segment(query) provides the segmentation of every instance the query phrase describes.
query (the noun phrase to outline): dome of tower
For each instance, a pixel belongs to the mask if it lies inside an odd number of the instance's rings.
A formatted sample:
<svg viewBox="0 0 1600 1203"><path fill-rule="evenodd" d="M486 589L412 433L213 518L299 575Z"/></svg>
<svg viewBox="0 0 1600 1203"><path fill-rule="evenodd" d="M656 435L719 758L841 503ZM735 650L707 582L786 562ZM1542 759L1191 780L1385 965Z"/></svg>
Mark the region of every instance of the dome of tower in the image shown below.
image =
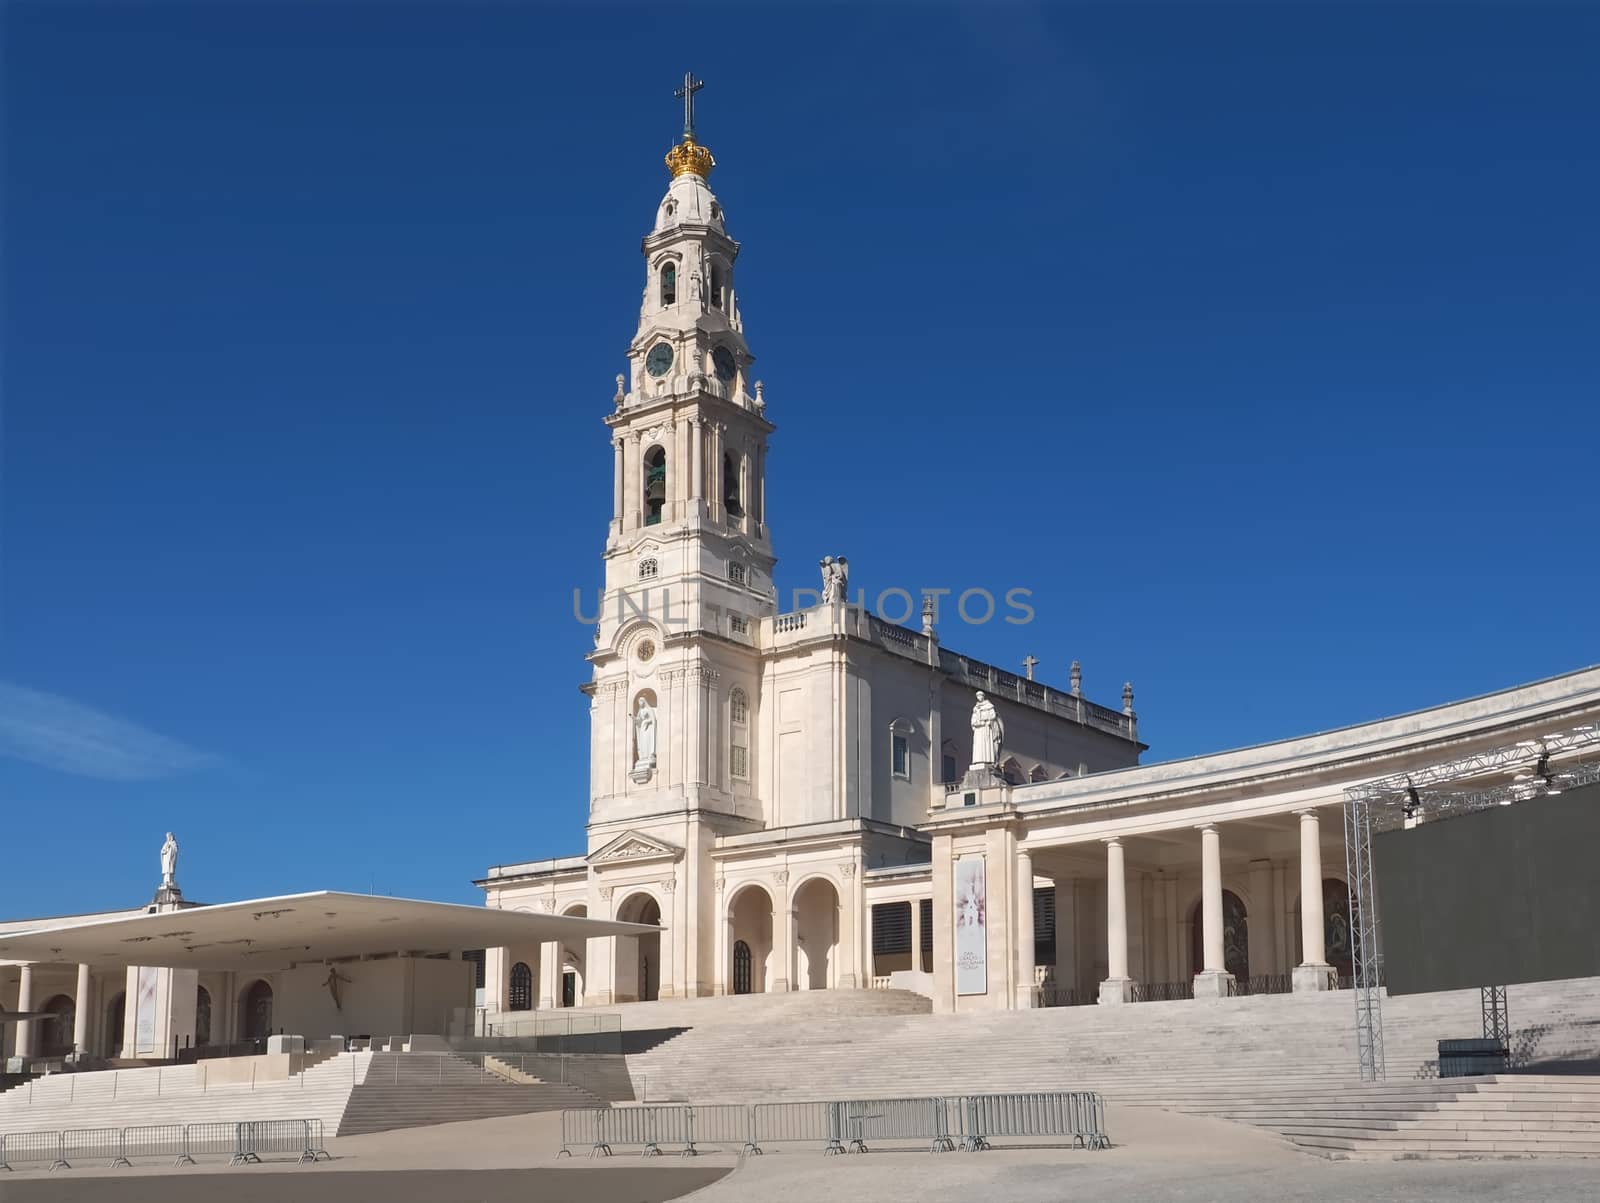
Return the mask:
<svg viewBox="0 0 1600 1203"><path fill-rule="evenodd" d="M682 224L708 226L721 233L725 233L723 210L704 177L693 171L675 175L659 207L653 231L658 233Z"/></svg>

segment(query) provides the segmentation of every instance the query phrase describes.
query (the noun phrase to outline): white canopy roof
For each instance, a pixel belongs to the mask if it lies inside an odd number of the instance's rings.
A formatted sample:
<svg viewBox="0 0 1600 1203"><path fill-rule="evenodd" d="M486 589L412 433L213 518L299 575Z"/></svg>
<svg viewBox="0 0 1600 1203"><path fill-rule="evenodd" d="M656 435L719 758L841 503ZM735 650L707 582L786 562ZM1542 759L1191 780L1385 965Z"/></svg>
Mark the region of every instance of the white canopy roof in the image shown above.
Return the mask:
<svg viewBox="0 0 1600 1203"><path fill-rule="evenodd" d="M0 960L84 964L100 969L139 965L212 970L284 968L293 963L397 952L431 954L559 940L573 945L592 937L651 934L660 930L654 926L388 897L321 891L0 934Z"/></svg>

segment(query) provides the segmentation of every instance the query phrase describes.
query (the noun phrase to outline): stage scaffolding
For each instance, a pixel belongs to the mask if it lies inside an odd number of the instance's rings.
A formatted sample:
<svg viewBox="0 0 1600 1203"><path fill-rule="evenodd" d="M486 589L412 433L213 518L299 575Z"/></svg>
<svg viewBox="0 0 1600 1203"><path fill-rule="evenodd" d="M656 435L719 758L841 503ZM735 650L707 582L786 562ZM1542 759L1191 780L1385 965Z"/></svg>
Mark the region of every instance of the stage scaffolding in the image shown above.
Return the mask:
<svg viewBox="0 0 1600 1203"><path fill-rule="evenodd" d="M1586 724L1362 784L1345 789L1344 830L1352 941L1352 969L1359 1065L1362 1080L1380 1081L1385 1077L1381 1007L1383 959L1371 848L1372 834L1550 795L1600 781L1600 724Z"/></svg>

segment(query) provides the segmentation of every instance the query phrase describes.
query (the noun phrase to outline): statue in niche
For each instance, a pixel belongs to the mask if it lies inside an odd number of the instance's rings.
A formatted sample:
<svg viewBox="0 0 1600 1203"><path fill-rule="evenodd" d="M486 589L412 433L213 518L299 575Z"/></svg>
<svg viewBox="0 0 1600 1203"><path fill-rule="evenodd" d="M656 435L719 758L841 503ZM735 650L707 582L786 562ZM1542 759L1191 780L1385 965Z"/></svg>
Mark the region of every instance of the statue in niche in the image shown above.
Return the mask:
<svg viewBox="0 0 1600 1203"><path fill-rule="evenodd" d="M982 691L978 691L974 708L971 715L971 725L973 732L973 748L972 767L992 766L998 763L1003 749L1004 737L1003 723L993 705Z"/></svg>
<svg viewBox="0 0 1600 1203"><path fill-rule="evenodd" d="M179 850L179 846L173 833L169 831L166 835L165 841L160 850L160 858L162 874L162 885L171 887L175 885L175 871Z"/></svg>
<svg viewBox="0 0 1600 1203"><path fill-rule="evenodd" d="M656 764L656 711L642 695L638 700L634 717L636 756L634 770L636 774L653 769Z"/></svg>

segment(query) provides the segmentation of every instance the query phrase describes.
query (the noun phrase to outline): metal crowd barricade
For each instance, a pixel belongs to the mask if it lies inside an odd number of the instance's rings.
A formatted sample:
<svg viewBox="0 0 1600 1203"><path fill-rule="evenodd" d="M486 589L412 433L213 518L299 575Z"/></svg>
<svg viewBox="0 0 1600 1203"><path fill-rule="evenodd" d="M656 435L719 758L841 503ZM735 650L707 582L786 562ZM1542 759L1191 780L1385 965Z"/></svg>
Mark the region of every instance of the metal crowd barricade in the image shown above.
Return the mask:
<svg viewBox="0 0 1600 1203"><path fill-rule="evenodd" d="M261 1154L298 1154L298 1161L305 1162L317 1160L318 1149L312 1138L312 1120L265 1120L237 1122L235 1150L228 1164L260 1163Z"/></svg>
<svg viewBox="0 0 1600 1203"><path fill-rule="evenodd" d="M572 1156L572 1148L577 1145L588 1145L592 1151L600 1145L599 1128L603 1111L594 1109L582 1110L564 1110L561 1114L561 1145L557 1156Z"/></svg>
<svg viewBox="0 0 1600 1203"><path fill-rule="evenodd" d="M51 1171L67 1165L62 1156L62 1135L60 1131L9 1133L0 1141L0 1165L9 1170L18 1164L32 1163L49 1161Z"/></svg>
<svg viewBox="0 0 1600 1203"><path fill-rule="evenodd" d="M821 1143L826 1154L844 1153L839 1104L824 1102L781 1102L755 1104L752 1109L752 1151L759 1154L763 1145L788 1142Z"/></svg>
<svg viewBox="0 0 1600 1203"><path fill-rule="evenodd" d="M1103 1099L1094 1092L1057 1092L964 1096L961 1101L961 1147L973 1151L991 1148L989 1137L1067 1137L1072 1139L1074 1147L1105 1148L1109 1146L1104 1124Z"/></svg>
<svg viewBox="0 0 1600 1203"><path fill-rule="evenodd" d="M941 1097L850 1100L839 1104L846 1147L853 1152L868 1152L868 1140L927 1139L930 1143L930 1152L949 1151L955 1147L947 1125L945 1100Z"/></svg>
<svg viewBox="0 0 1600 1203"><path fill-rule="evenodd" d="M690 1107L691 1145L684 1150L687 1155L695 1152L694 1143L699 1143L737 1146L741 1152L761 1152L755 1141L753 1108L747 1105L735 1104L711 1104Z"/></svg>
<svg viewBox="0 0 1600 1203"><path fill-rule="evenodd" d="M113 1167L129 1165L123 1152L122 1128L101 1128L97 1129L71 1129L60 1132L59 1166L71 1169L71 1162L89 1160Z"/></svg>
<svg viewBox="0 0 1600 1203"><path fill-rule="evenodd" d="M179 1124L127 1127L122 1130L122 1156L129 1162L136 1158L174 1157L174 1165L193 1164L192 1158L187 1158L184 1136L186 1126Z"/></svg>

